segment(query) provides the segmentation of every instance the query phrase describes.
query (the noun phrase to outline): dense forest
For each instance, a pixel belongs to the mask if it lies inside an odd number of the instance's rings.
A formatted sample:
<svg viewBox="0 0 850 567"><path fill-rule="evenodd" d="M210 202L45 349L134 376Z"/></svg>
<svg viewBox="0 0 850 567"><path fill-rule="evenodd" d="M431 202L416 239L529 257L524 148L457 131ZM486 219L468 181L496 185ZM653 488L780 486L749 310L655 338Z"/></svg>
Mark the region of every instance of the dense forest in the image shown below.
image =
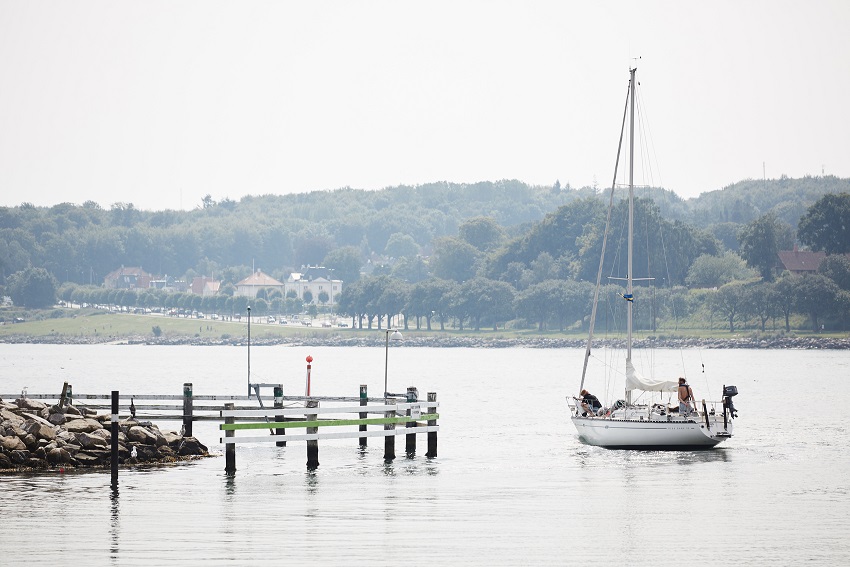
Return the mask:
<svg viewBox="0 0 850 567"><path fill-rule="evenodd" d="M187 280L204 274L222 281L225 292L232 295L232 285L258 268L280 280L303 267L322 265L333 269L345 288L338 310L360 324L401 313L430 325L432 316L477 328L519 320L518 324L561 329L580 323L588 297L587 284L595 280L610 191L590 187L532 186L514 180L471 184L438 183L370 191L346 189L303 194L254 196L216 202L207 196L193 211L141 211L129 203L114 203L107 209L93 202L37 207L30 204L0 208L0 284L14 300L26 288L74 287L98 288L106 274L122 266L137 266L152 274ZM662 188L638 188L635 223L635 277L650 277L659 294L679 298L681 315L695 314L687 302L715 306L709 317L721 314L733 331L737 319L757 320L750 300L733 307L718 300L723 288L733 284L749 290L757 285L778 286L783 277L776 271L777 251L795 246L836 254L850 252L850 236L842 230L850 180L828 176L797 179L747 180L687 201ZM848 320L842 259L831 261L826 280L835 287L820 291L821 308L775 305L772 313L784 313L786 329L794 312L802 314L814 329L818 324L845 325ZM617 189L611 222L613 250L621 250L627 213L624 189ZM612 278L624 273L625 249L602 267ZM647 326L674 314L645 307ZM696 300L702 288L718 292L709 300Z"/></svg>

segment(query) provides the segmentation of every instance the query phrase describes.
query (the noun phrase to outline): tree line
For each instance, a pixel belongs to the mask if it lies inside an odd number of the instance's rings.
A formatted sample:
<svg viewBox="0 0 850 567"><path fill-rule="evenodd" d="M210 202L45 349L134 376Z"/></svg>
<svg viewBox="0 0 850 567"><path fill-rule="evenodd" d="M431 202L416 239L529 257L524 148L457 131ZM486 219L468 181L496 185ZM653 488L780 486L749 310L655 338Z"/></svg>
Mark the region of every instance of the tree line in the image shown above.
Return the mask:
<svg viewBox="0 0 850 567"><path fill-rule="evenodd" d="M505 208L531 195L537 203L547 200L564 203L539 220L507 225L491 215L469 215L467 206L456 203L453 230L416 232L423 222L385 228L381 254L364 242L339 246L334 238L310 252L312 259L334 269L345 285L337 310L359 326L378 324L394 313L430 328L435 317L442 329L449 320L457 327L478 328L514 324L561 330L587 323L582 317L587 308L588 282L595 280L607 205L597 192L559 188L503 187L497 191L492 185L466 187L461 193L481 206L490 194ZM734 248L716 236L713 226L701 227L663 212L672 201L668 191L650 190L647 197L636 200L634 240L646 246L636 246L635 277L653 275L653 309L644 308L649 327L671 318L697 316L689 302L712 307L712 315L729 319L731 331L755 299L720 302L716 297L732 294L730 288L753 289L756 283L775 286L777 252L798 243L833 255L848 252L849 193L825 194L806 209L796 226L790 226L773 209L736 229ZM142 213L129 207L115 207L107 212L89 204L82 207L60 206L65 222L80 215L92 215L78 224L97 230L154 231L153 224L160 221L167 227L198 231L211 218L218 218L224 233L208 235L211 242L219 242L223 234L233 235L233 219L220 212L229 208L253 211L254 199L248 197L238 204L207 203L197 211L200 223L164 223L170 212ZM831 267L821 275L838 288L820 286L820 305L832 308L823 314L804 307L802 298L794 303L796 312L830 325L845 325L841 259L831 260ZM60 284L55 271L31 266L5 276L4 286L17 303L38 303L36 290ZM451 202L451 192L432 189L369 196L397 212L404 210L425 211L421 207L430 195L434 204ZM616 251L602 268L608 277L621 277L625 270L624 233L627 205L621 200L612 211L612 234L608 249ZM216 310L238 312L231 285L248 273L238 267L221 265L207 258L219 271L214 275L224 281L222 298L206 298ZM318 215L339 227L344 221L356 225L355 191L343 191L336 200L311 199L309 195L290 196L289 204L349 203L352 214L349 218ZM17 221L0 211L4 231L27 232L34 239L32 222L47 212L24 206L16 209ZM196 303L202 298L176 298L144 292L128 298L85 301L99 303L167 306L166 302ZM261 297L269 310L280 312L297 312L291 297ZM61 281L74 283L78 294L102 295L102 291L69 277ZM679 304L679 313L658 308L663 297ZM61 222L43 223L42 237ZM700 296L702 287L716 293L710 301ZM284 245L292 239L281 237L268 240ZM315 240L298 241L305 252ZM32 216L25 231L20 217ZM146 219L142 225L131 221L139 214ZM786 290L780 295L785 303L793 294ZM770 299L775 294L766 292L755 295ZM6 241L5 253L11 252L13 243ZM31 290L31 297L22 297L21 290ZM159 253L175 255L173 247ZM510 215L499 209L500 219ZM203 309L214 311L209 302Z"/></svg>

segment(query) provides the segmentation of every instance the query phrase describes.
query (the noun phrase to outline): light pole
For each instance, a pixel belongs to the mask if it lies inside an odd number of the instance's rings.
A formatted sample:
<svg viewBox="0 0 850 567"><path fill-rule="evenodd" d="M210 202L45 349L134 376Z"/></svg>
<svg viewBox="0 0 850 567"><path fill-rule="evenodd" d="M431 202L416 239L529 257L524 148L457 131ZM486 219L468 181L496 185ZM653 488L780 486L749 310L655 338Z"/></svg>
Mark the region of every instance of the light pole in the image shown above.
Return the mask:
<svg viewBox="0 0 850 567"><path fill-rule="evenodd" d="M250 333L251 309L250 304L247 308L248 319L247 336L247 367L248 389L248 396L250 397L251 393L250 370L250 339L251 341Z"/></svg>
<svg viewBox="0 0 850 567"><path fill-rule="evenodd" d="M388 393L387 379L388 357L388 348L389 340L391 339L395 341L403 339L403 335L396 329L389 329L389 328L385 330L386 339L385 340L385 369L384 392L385 404L387 403Z"/></svg>

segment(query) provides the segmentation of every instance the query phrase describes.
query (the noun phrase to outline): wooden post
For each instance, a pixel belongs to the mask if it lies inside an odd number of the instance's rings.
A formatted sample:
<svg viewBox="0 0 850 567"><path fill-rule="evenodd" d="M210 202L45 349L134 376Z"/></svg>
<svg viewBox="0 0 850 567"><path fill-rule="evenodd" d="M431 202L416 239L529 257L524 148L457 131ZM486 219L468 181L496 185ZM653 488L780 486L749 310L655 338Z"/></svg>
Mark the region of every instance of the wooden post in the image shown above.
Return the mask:
<svg viewBox="0 0 850 567"><path fill-rule="evenodd" d="M315 470L319 465L318 454L319 450L318 445L318 440L307 440L307 470ZM320 403L316 400L308 400L306 406L308 408L318 408ZM307 421L315 421L317 418L317 414L311 414L307 413L305 417ZM306 430L307 434L318 433L318 427L308 427Z"/></svg>
<svg viewBox="0 0 850 567"><path fill-rule="evenodd" d="M427 441L428 447L426 457L432 458L437 457L437 432L429 432L427 435L428 443ZM429 392L427 395L427 402L436 402L436 392ZM437 406L435 405L427 407L427 413L432 414L437 413ZM428 426L437 426L437 421L435 420L428 420Z"/></svg>
<svg viewBox="0 0 850 567"><path fill-rule="evenodd" d="M192 383L184 383L183 386L183 437L190 437L194 434L192 430L193 424L193 396Z"/></svg>
<svg viewBox="0 0 850 567"><path fill-rule="evenodd" d="M274 408L283 408L283 384L279 384L274 387ZM275 435L279 435L281 436L285 435L285 428L277 428L275 431ZM276 422L284 422L285 418L281 414L274 417ZM286 447L286 441L277 441L275 446L282 447Z"/></svg>
<svg viewBox="0 0 850 567"><path fill-rule="evenodd" d="M59 408L63 408L64 407L69 386L67 382L64 382L63 388L62 391L59 402Z"/></svg>
<svg viewBox="0 0 850 567"><path fill-rule="evenodd" d="M408 422L405 428L413 428L414 433L408 433L406 436L406 444L405 451L408 458L414 457L416 450L416 439L415 428L417 424L414 422ZM418 402L418 390L414 387L408 387L406 397L408 403ZM418 411L414 412L410 408L406 411L406 415L414 419L418 419Z"/></svg>
<svg viewBox="0 0 850 567"><path fill-rule="evenodd" d="M365 407L368 403L367 385L360 385L360 405ZM367 447L367 437L359 437L359 447ZM365 419L368 417L368 413L364 412L360 412L359 415L360 419ZM359 425L359 431L363 432L367 431L367 425Z"/></svg>
<svg viewBox="0 0 850 567"><path fill-rule="evenodd" d="M119 443L119 426L118 422L119 400L119 391L112 391L111 394L111 483L113 488L117 488L118 482L118 465Z"/></svg>
<svg viewBox="0 0 850 567"><path fill-rule="evenodd" d="M385 462L390 462L395 459L395 434L389 434L384 437L385 441L385 451L384 458ZM390 423L383 426L386 431L395 431L395 424ZM390 418L395 417L395 411L385 411L385 417Z"/></svg>
<svg viewBox="0 0 850 567"><path fill-rule="evenodd" d="M235 475L236 469L236 463L235 444L229 443L225 445L225 460L226 464L225 469L226 475L232 476ZM234 437L236 431L232 430L225 430L225 437ZM234 409L234 403L225 403L224 407L226 411ZM225 417L224 422L227 424L234 424L234 417Z"/></svg>

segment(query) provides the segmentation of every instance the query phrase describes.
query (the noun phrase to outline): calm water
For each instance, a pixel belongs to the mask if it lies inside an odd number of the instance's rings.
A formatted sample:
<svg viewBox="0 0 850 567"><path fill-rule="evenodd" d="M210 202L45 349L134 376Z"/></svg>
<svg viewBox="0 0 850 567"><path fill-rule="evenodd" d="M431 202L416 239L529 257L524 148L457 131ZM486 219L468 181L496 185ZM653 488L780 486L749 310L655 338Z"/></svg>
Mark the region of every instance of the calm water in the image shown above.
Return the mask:
<svg viewBox="0 0 850 567"><path fill-rule="evenodd" d="M304 444L238 446L236 478L225 478L223 456L177 467L142 471L121 470L118 495L111 493L109 472L0 477L0 565L55 562L100 565L288 564L357 565L427 563L437 565L568 565L605 560L624 565L714 564L719 565L850 565L850 438L841 401L849 395L850 353L838 351L660 351L657 361L674 376L687 372L698 398L716 399L722 382L738 385L736 436L721 448L706 452L615 452L580 444L566 414L564 397L576 390L583 350L390 348L389 390L402 392L409 385L437 393L441 406L439 457L430 461L423 456L383 464L381 439L373 439L362 455L354 440L326 441L320 447L320 468L308 474ZM193 382L195 394L244 394L246 350L231 347L68 346L0 345L0 392L58 392L67 379L78 393L182 393L183 382ZM287 394L303 394L306 354L314 356L313 391L316 395L356 395L362 382L374 396L383 389L384 348L256 347L251 352L252 380L284 383ZM223 452L215 422L195 423L195 434L215 452Z"/></svg>

